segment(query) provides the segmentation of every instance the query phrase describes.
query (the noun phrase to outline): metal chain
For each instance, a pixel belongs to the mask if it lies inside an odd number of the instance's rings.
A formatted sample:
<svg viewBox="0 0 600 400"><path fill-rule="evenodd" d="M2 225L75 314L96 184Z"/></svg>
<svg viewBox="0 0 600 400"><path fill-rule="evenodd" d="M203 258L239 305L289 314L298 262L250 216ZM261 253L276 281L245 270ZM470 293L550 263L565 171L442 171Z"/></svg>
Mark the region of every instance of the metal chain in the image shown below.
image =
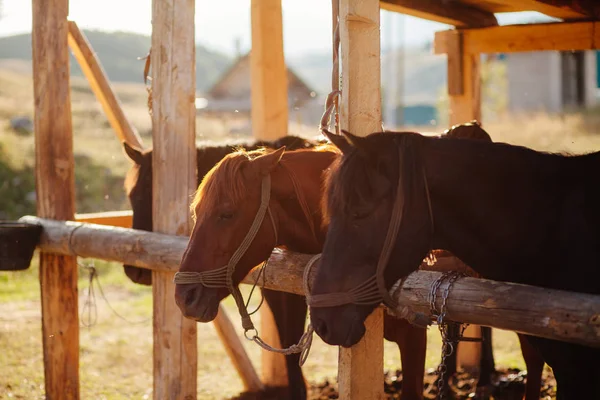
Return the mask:
<svg viewBox="0 0 600 400"><path fill-rule="evenodd" d="M445 396L444 390L447 368L446 363L447 357L453 354L456 345L460 339L467 325L463 325L458 337L450 337L448 333L448 329L450 325L456 326L461 324L454 322L446 322L445 319L447 311L447 302L450 289L456 280L467 275L461 272L455 271L447 271L432 283L430 295L430 310L432 315L436 320L442 339L441 363L437 367L438 379L438 399L442 400ZM448 284L443 291L442 303L438 314L436 306L437 296L437 292L444 280L448 280Z"/></svg>

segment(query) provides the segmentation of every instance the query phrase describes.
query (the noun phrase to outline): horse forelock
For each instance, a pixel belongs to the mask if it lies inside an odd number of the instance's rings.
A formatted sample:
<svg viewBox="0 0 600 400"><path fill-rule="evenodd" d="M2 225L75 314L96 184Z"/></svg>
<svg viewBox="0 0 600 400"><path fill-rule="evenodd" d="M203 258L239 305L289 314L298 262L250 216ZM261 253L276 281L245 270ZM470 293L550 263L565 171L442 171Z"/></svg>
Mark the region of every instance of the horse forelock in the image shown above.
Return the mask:
<svg viewBox="0 0 600 400"><path fill-rule="evenodd" d="M261 148L249 151L242 148L238 148L233 152L227 155L216 164L204 177L194 195L190 208L193 219L197 220L199 214L206 215L210 215L224 201L228 201L235 205L242 201L246 196L247 192L247 188L241 174L243 167L256 157L266 154L269 150L265 148Z"/></svg>
<svg viewBox="0 0 600 400"><path fill-rule="evenodd" d="M368 201L369 190L375 163L379 162L376 155L371 156L372 163L358 150L354 150L334 161L326 173L324 179L324 189L321 204L324 225L330 222L330 210L335 209L342 210L347 215L348 211L356 204ZM404 193L412 195L416 194L413 189L416 175L418 171L415 154L418 150L416 146L421 135L410 133L397 133L385 132L376 134L373 139L381 150L381 162L390 164L386 166L393 188L400 179L405 187ZM402 147L404 151L402 159L398 161L398 151Z"/></svg>

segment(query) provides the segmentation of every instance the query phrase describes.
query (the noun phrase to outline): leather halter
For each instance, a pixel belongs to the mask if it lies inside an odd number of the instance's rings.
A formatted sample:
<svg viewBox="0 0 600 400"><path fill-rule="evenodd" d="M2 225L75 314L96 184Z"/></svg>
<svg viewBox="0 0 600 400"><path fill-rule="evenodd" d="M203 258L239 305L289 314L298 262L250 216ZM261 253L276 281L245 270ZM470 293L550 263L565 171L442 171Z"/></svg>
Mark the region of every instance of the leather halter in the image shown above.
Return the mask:
<svg viewBox="0 0 600 400"><path fill-rule="evenodd" d="M398 304L392 297L387 289L385 284L384 273L389 261L390 256L396 242L397 237L402 221L404 206L404 192L401 172L403 156L405 151L404 146L398 146L399 168L398 184L396 189L395 200L392 212L391 219L383 246L377 265L375 274L360 284L347 291L312 295L307 291L307 302L310 307L334 307L348 304L367 305L382 303L392 309L397 308ZM425 171L423 170L423 176L429 210L432 232L433 230L433 216L430 196ZM310 274L308 270L304 276L307 281ZM306 267L310 269L315 263L312 263ZM308 282L305 280L304 285L308 288Z"/></svg>
<svg viewBox="0 0 600 400"><path fill-rule="evenodd" d="M227 288L233 296L242 320L242 325L245 331L256 330L251 319L238 286L233 283L233 275L238 262L250 246L261 227L267 212L273 228L274 236L274 248L278 243L278 233L275 221L270 208L271 180L270 173L263 177L261 184L261 202L256 215L245 237L228 262L225 266L211 270L199 272L190 271L180 272L176 272L173 281L176 284L200 284L206 287L213 288ZM284 163L281 163L288 173L292 182L297 198L305 216L308 220L312 232L316 241L316 233L312 219L305 199L296 178L291 169L287 167Z"/></svg>

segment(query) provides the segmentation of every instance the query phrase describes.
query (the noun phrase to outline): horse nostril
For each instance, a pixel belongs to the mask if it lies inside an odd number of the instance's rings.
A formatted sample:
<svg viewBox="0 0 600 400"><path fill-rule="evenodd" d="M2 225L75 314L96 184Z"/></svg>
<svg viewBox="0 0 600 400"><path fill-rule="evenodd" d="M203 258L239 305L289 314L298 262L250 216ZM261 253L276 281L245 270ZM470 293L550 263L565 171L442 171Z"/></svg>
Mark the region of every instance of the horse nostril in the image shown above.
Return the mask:
<svg viewBox="0 0 600 400"><path fill-rule="evenodd" d="M327 336L327 326L324 320L323 320L319 318L313 318L312 324L315 331L321 338L323 338Z"/></svg>

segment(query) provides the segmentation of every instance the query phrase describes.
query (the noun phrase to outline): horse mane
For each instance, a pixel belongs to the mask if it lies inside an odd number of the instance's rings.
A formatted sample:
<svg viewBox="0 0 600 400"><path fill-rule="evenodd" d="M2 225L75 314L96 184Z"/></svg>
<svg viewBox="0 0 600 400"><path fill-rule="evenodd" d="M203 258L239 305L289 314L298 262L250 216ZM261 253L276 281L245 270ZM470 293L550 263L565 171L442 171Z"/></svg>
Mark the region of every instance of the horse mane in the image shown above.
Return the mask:
<svg viewBox="0 0 600 400"><path fill-rule="evenodd" d="M239 173L245 165L255 158L273 151L273 150L262 147L254 150L247 150L243 148L238 148L224 157L212 168L206 173L194 195L190 208L193 220L197 219L196 209L201 200L203 200L204 208L203 214L208 215L213 210L226 198L236 204L243 200L247 191L244 181L239 178Z"/></svg>
<svg viewBox="0 0 600 400"><path fill-rule="evenodd" d="M197 220L197 207L201 200L203 201L203 214L210 214L225 198L233 203L234 205L245 199L247 189L244 180L239 178L239 174L243 167L252 160L262 155L275 151L277 149L262 147L253 150L249 150L239 147L224 157L212 168L206 173L194 195L190 208L193 219ZM297 154L303 152L332 152L338 154L341 152L335 146L329 143L319 144L312 148L303 148L295 150L287 151L283 154Z"/></svg>
<svg viewBox="0 0 600 400"><path fill-rule="evenodd" d="M403 192L407 195L413 195L419 191L414 190L418 169L418 159L417 155L422 136L412 132L388 132L377 132L371 135L376 143L376 147L382 150L378 156L374 154L365 155L361 149L356 148L352 151L336 159L325 174L324 181L324 191L321 201L321 206L323 218L323 224L328 224L330 219L329 209L335 202L335 207L348 213L352 206L351 201L356 201L360 204L367 201L368 196L373 181L370 176L375 169L384 164L390 165L394 175L389 177L394 189L400 177L404 187ZM401 148L403 150L402 157L394 157Z"/></svg>

